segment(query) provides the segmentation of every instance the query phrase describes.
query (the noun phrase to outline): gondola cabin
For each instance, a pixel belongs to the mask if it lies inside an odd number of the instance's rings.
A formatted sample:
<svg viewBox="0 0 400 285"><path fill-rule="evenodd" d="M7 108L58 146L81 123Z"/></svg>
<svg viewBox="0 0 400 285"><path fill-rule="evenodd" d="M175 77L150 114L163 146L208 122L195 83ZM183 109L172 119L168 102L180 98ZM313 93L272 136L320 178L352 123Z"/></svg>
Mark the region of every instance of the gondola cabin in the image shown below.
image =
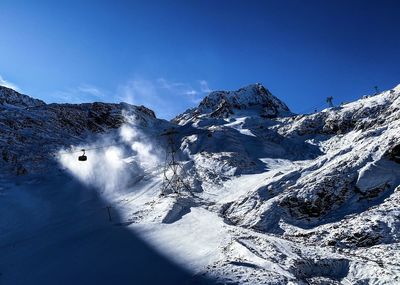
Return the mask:
<svg viewBox="0 0 400 285"><path fill-rule="evenodd" d="M85 155L85 151L86 150L82 149L83 153L82 155L78 157L78 161L87 161L87 156Z"/></svg>

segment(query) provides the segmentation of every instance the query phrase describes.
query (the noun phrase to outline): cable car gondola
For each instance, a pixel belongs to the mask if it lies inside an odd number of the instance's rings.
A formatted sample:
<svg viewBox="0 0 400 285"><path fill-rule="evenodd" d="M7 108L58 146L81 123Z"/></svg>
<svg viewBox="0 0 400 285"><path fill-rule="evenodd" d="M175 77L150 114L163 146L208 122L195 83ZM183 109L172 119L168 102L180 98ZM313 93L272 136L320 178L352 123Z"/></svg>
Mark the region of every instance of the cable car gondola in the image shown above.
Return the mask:
<svg viewBox="0 0 400 285"><path fill-rule="evenodd" d="M83 154L77 158L79 159L77 160L82 161L87 161L87 156L85 154L85 150L83 149L82 148Z"/></svg>

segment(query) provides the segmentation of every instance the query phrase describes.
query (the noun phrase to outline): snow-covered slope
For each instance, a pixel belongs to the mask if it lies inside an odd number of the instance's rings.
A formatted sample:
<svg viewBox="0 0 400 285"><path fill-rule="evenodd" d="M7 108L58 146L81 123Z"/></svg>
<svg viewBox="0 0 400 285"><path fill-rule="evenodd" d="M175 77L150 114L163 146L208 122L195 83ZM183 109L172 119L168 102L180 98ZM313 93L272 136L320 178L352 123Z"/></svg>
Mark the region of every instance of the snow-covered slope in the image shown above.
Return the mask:
<svg viewBox="0 0 400 285"><path fill-rule="evenodd" d="M129 239L129 235L121 235L120 229L126 230L134 240L138 237L176 266L191 275L189 279L184 273L166 277L164 284L202 283L253 284L400 284L400 235L400 87L344 105L308 115L293 115L287 106L259 83L234 91L211 92L198 106L178 116L171 122L158 120L148 108L125 105L99 103L75 105L42 104L29 109L4 105L0 117L2 164L4 184L0 197L1 205L17 205L12 207L4 206L6 216L12 217L15 223L0 220L0 227L6 230L0 237L1 245L7 249L7 258L0 257L0 273L5 267L2 278L12 285L21 280L9 262L16 264L20 270L28 270L33 279L42 281L43 275L28 268L51 249L44 245L22 264L19 259L27 248L37 247L37 240L22 239L44 225L46 230L37 236L46 240L48 233L59 232L55 246L62 242L70 251L67 256L73 258L75 243L80 242L86 251L94 243L101 247L106 245L106 241L88 233L99 228L110 236L109 252L114 249L122 255L118 238ZM167 137L162 134L171 127L175 128L174 146L181 168L179 173L190 189L183 188L177 193L163 191L163 172ZM69 210L58 211L56 218L47 212L42 200L55 205L71 204L79 210L76 219L82 218L72 237L59 226L70 221ZM109 265L128 281L136 279L125 271L122 259L103 263L90 258L93 268ZM68 151L90 148L87 162L77 162L78 153ZM94 280L92 275L85 271L79 271L80 280ZM58 192L29 191L58 185ZM77 184L73 187L63 185L69 174ZM118 216L109 221L105 205L112 206L112 214ZM88 196L80 192L96 188L98 195ZM27 228L23 213L30 213L33 219ZM14 186L15 173L20 174L21 186ZM49 276L70 276L62 270ZM9 249L14 240L22 240L19 246ZM142 282L159 284L159 280L151 278ZM146 252L141 252L138 259L146 259ZM90 217L101 217L94 224ZM96 278L96 282L105 282L106 278ZM57 149L61 151L55 157L51 156ZM103 226L112 223L115 227ZM57 255L63 256L63 249Z"/></svg>

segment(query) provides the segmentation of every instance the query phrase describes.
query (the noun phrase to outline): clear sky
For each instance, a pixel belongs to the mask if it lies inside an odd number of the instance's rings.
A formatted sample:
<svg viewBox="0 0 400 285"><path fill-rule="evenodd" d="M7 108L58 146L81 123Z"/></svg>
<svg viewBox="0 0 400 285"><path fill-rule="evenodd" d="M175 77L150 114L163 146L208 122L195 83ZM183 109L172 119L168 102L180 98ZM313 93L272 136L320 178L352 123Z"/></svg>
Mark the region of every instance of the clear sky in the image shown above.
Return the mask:
<svg viewBox="0 0 400 285"><path fill-rule="evenodd" d="M372 93L375 85L382 89L388 89L400 83L400 1L380 0L312 1L308 0L276 1L195 0L135 1L86 1L0 0L0 84L14 85L24 93L51 102L127 101L136 104L143 104L155 110L158 116L168 119L194 105L211 90L234 90L251 83L260 82L296 112L310 111L324 103L326 96L333 96L336 103L357 99L362 95Z"/></svg>

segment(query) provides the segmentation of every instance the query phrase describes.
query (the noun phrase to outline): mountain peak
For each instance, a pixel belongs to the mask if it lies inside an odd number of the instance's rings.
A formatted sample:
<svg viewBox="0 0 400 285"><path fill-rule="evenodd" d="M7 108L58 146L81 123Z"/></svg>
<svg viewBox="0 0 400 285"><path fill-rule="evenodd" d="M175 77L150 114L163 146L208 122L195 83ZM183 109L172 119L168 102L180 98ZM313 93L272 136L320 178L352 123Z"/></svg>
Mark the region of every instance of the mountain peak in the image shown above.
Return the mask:
<svg viewBox="0 0 400 285"><path fill-rule="evenodd" d="M43 101L38 99L35 99L26 95L20 93L10 88L4 86L0 86L0 105L3 106L9 106L26 108L29 107L34 107L46 105L47 104Z"/></svg>
<svg viewBox="0 0 400 285"><path fill-rule="evenodd" d="M269 90L259 83L251 84L234 91L214 91L210 93L201 101L198 107L187 111L174 120L177 121L181 124L184 124L199 116L218 118L226 118L232 115L245 112L268 118L273 118L290 113L290 111L286 104L273 95Z"/></svg>

